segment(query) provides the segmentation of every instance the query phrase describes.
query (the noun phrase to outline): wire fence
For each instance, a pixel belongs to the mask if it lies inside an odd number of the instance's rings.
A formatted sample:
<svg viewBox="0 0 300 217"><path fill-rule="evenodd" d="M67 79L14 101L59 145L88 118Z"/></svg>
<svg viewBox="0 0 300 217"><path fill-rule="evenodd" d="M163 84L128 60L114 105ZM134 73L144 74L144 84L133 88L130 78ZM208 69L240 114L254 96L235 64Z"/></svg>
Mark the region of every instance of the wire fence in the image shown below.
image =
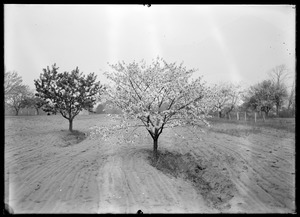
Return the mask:
<svg viewBox="0 0 300 217"><path fill-rule="evenodd" d="M214 117L217 118L231 120L239 121L258 122L264 122L271 118L273 118L276 116L273 114L272 113L267 116L266 115L264 112L253 112L239 111L237 112L231 112L227 114L222 114L220 118L218 114L213 114Z"/></svg>

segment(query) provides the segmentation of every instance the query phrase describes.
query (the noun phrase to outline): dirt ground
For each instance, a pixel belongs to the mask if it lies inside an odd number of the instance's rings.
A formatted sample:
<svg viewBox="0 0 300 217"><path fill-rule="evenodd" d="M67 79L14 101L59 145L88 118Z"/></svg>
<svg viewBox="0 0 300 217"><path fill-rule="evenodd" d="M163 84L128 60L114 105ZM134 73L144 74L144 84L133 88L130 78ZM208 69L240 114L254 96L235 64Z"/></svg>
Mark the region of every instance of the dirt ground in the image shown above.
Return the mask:
<svg viewBox="0 0 300 217"><path fill-rule="evenodd" d="M140 128L128 133L118 131L106 139L102 139L100 134L96 139L88 136L93 126L115 124L105 115L78 116L74 121L74 129L87 134L87 138L83 140L82 134L69 135L67 120L58 115L48 116L5 117L5 202L13 209L14 213L136 213L138 209L146 213L295 213L295 133L269 128L255 128L247 126L223 123L213 125L211 129L205 129L201 133L199 129L185 128L165 129L159 140L159 150L163 153L172 153L180 157L190 155L201 170L197 178L198 182L202 181L209 187L205 188L197 182L190 181L193 174L184 176L180 173L176 176L153 166L148 159L152 149L152 140L144 128ZM215 206L213 198L219 198L221 206Z"/></svg>

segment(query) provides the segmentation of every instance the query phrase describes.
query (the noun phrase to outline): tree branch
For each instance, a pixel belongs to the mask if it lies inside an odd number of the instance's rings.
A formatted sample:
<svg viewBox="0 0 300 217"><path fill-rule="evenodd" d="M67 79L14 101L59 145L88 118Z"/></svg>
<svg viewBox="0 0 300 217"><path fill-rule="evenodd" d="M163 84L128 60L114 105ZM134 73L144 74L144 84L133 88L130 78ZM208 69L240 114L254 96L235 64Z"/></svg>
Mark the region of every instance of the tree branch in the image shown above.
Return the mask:
<svg viewBox="0 0 300 217"><path fill-rule="evenodd" d="M133 89L137 95L140 100L142 100L142 99L138 93L137 92L132 83L131 79L129 78L130 83Z"/></svg>
<svg viewBox="0 0 300 217"><path fill-rule="evenodd" d="M59 111L63 117L69 120L69 118L65 115L63 114L62 110L59 110Z"/></svg>
<svg viewBox="0 0 300 217"><path fill-rule="evenodd" d="M180 110L186 107L192 103L202 98L202 96L198 97L196 99L192 100L188 103L184 105L178 109L176 110Z"/></svg>

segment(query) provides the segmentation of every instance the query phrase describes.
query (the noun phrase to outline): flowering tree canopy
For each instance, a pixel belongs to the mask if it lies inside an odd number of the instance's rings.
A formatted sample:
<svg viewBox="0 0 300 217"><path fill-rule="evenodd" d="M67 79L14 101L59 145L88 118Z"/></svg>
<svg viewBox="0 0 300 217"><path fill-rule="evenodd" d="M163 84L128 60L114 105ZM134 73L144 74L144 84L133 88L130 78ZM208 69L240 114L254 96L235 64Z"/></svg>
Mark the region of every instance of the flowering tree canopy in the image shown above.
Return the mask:
<svg viewBox="0 0 300 217"><path fill-rule="evenodd" d="M172 127L185 124L199 125L199 121L208 124L205 119L211 109L211 103L208 103L210 99L208 96L206 87L201 77L194 80L191 77L194 69L188 70L184 67L182 62L179 66L175 63L167 63L164 59L157 57L157 59L152 61L152 65L147 65L143 60L139 63L134 62L129 64L122 62L110 65L114 71L106 73L107 77L112 81L114 85L110 86L106 92L112 103L123 111L123 120L128 120L132 119L139 120L141 124L145 127L151 136L154 142L153 151L154 149L154 159L157 159L157 145L158 139L164 128L168 126Z"/></svg>
<svg viewBox="0 0 300 217"><path fill-rule="evenodd" d="M218 109L218 115L220 119L222 115L222 110L223 112L224 110L228 117L229 114L241 101L242 96L243 92L241 88L241 85L229 83L218 83L220 84L216 84L212 87L212 91L214 95L214 107L217 111Z"/></svg>
<svg viewBox="0 0 300 217"><path fill-rule="evenodd" d="M72 125L74 117L79 114L82 109L91 109L95 103L99 94L102 89L100 82L96 82L96 77L98 77L91 72L86 78L81 71L80 74L78 67L70 73L68 72L58 73L58 67L54 64L51 70L48 66L47 69L43 69L43 73L40 74L40 78L34 81L36 88L37 94L35 95L47 101L47 106L45 106L48 112L57 113L55 112L60 112L63 117L69 120L69 130L72 131Z"/></svg>

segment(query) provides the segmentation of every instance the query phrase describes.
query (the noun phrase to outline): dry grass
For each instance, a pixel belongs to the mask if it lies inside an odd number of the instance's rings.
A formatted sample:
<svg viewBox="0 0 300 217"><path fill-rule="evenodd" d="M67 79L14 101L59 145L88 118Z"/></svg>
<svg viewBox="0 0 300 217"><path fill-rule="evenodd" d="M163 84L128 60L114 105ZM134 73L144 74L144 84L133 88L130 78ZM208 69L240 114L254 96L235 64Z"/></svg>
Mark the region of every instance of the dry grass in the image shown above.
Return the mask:
<svg viewBox="0 0 300 217"><path fill-rule="evenodd" d="M86 133L76 130L71 131L73 132L68 131L64 131L64 135L63 138L62 138L65 144L64 147L80 143L81 142L87 138Z"/></svg>
<svg viewBox="0 0 300 217"><path fill-rule="evenodd" d="M192 184L203 197L208 205L217 209L221 210L225 209L229 207L228 201L232 198L237 190L234 185L229 176L227 169L220 164L216 165L216 162L201 160L203 159L197 159L190 154L191 153L182 154L174 152L165 151L159 151L159 157L157 162L154 162L151 157L151 153L149 153L149 160L150 164L165 173L173 176L177 178L180 177L192 183Z"/></svg>
<svg viewBox="0 0 300 217"><path fill-rule="evenodd" d="M210 131L226 134L238 137L243 137L248 136L252 134L258 134L262 132L261 128L252 126L251 128L247 129L226 129L211 128Z"/></svg>
<svg viewBox="0 0 300 217"><path fill-rule="evenodd" d="M250 126L254 128L252 129L266 128L270 128L274 129L283 130L294 133L295 131L295 118L274 118L266 119L266 121L265 122L261 120L257 121L256 124L253 120L249 120L249 119L246 121L242 119L238 121L236 120L220 119L216 118L213 118L209 119L209 121L212 125L216 125L221 123L228 124L239 125Z"/></svg>

